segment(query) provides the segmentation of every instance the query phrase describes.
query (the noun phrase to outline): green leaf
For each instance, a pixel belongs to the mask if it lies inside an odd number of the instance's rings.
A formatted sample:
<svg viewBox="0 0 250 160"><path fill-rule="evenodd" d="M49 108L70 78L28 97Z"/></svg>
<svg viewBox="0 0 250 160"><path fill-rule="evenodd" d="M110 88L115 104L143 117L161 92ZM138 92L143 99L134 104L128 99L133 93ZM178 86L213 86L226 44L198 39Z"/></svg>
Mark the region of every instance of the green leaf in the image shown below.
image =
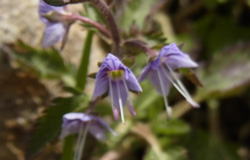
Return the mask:
<svg viewBox="0 0 250 160"><path fill-rule="evenodd" d="M249 41L250 39L250 31L248 27L244 26L240 26L232 17L233 16L219 16L211 12L211 14L209 14L204 17L195 23L194 28L200 39L202 39L204 44L205 44L206 51L208 55L206 56L212 56L211 52L214 53L219 50L225 47L233 44L236 42Z"/></svg>
<svg viewBox="0 0 250 160"><path fill-rule="evenodd" d="M54 49L42 50L44 49L37 49L30 46L20 41L19 41L15 44L10 45L10 48L14 54L13 54L16 59L22 66L27 68L28 69L32 70L41 77L44 78L61 79L68 85L72 86L74 83L74 71L75 73L73 66L66 64L65 63L62 57L59 52Z"/></svg>
<svg viewBox="0 0 250 160"><path fill-rule="evenodd" d="M100 13L97 8L96 8L90 3L83 3L84 12L81 13L82 16L87 17L90 19L92 19L92 20L100 23L101 24L105 23L105 22L102 15ZM89 24L83 23L80 25L86 29L86 30L91 31L95 31L93 32L99 31L96 28Z"/></svg>
<svg viewBox="0 0 250 160"><path fill-rule="evenodd" d="M82 15L91 19L95 21L101 22L105 21L103 19L103 17L100 13L97 8L96 8L90 3L83 3L84 13Z"/></svg>
<svg viewBox="0 0 250 160"><path fill-rule="evenodd" d="M167 155L162 153L160 157L159 158L159 154L158 156L157 153L151 148L150 147L144 156L144 158L142 159L147 160L157 160L155 159L164 160L170 160L167 156Z"/></svg>
<svg viewBox="0 0 250 160"><path fill-rule="evenodd" d="M137 27L141 30L144 26L144 22L146 17L150 12L151 7L152 7L155 2L155 0L134 0L130 0L132 1L128 1L128 3L124 5L124 11L122 15L120 16L119 17L119 25L124 31L128 31L132 25L136 26Z"/></svg>
<svg viewBox="0 0 250 160"><path fill-rule="evenodd" d="M186 156L185 155L185 149L180 147L170 147L172 148L168 148L166 152L164 152L164 156L163 159L166 160L187 160ZM147 152L144 157L144 160L154 160L158 159L157 155L156 154L152 149L151 147Z"/></svg>
<svg viewBox="0 0 250 160"><path fill-rule="evenodd" d="M89 31L87 35L85 40L84 47L82 54L82 56L79 68L78 69L76 80L76 86L79 90L83 90L84 89L86 85L87 77L88 72L89 62L91 51L92 42L94 33L93 31Z"/></svg>
<svg viewBox="0 0 250 160"><path fill-rule="evenodd" d="M64 145L63 150L62 160L72 160L74 155L74 147L75 137L73 135L65 137L64 141Z"/></svg>
<svg viewBox="0 0 250 160"><path fill-rule="evenodd" d="M249 72L250 68L250 57L249 53L250 49L239 49L238 50L236 46L231 48L224 53L222 52L215 54L215 56L212 62L206 70L200 73L201 80L204 84L204 88L200 88L198 91L199 96L200 95L205 95L206 97L213 98L218 98L231 96L243 91L250 85L250 74L245 74Z"/></svg>
<svg viewBox="0 0 250 160"><path fill-rule="evenodd" d="M28 155L31 155L38 152L43 146L52 140L57 136L59 135L61 127L62 121L62 116L66 113L74 111L77 108L82 107L87 105L87 99L85 95L80 95L76 96L67 98L58 98L54 100L54 104L50 107L49 107L44 116L40 118L38 123L38 127L31 139L31 142L28 148Z"/></svg>
<svg viewBox="0 0 250 160"><path fill-rule="evenodd" d="M190 127L183 121L176 119L172 119L167 121L165 120L164 122L165 117L164 117L160 119L159 118L155 118L158 120L153 121L151 126L152 126L154 131L158 134L166 136L173 136L182 135L188 133L190 131ZM156 124L158 125L155 125Z"/></svg>

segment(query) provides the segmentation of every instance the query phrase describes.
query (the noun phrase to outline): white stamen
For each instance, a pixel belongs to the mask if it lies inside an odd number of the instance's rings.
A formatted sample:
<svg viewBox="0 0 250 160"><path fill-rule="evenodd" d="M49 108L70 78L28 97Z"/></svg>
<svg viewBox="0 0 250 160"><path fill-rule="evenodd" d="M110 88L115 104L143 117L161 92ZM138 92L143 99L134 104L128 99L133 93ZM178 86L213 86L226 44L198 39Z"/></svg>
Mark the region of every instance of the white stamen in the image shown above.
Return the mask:
<svg viewBox="0 0 250 160"><path fill-rule="evenodd" d="M81 125L80 130L80 132L78 136L76 147L75 149L76 149L74 156L74 160L81 160L81 159L83 152L84 147L86 140L87 133L89 128L89 127L88 123L85 128Z"/></svg>
<svg viewBox="0 0 250 160"><path fill-rule="evenodd" d="M77 139L75 147L74 158L74 160L76 160L78 155L78 149L80 145L80 142L82 138L83 134L83 125L81 124Z"/></svg>
<svg viewBox="0 0 250 160"><path fill-rule="evenodd" d="M189 93L185 87L174 72L167 64L167 67L170 73L170 77L169 75L163 68L163 70L165 74L174 86L184 97L191 105L195 107L199 107L199 104L198 104L194 101Z"/></svg>
<svg viewBox="0 0 250 160"><path fill-rule="evenodd" d="M113 94L113 89L111 81L111 79L109 79L109 85L110 99L112 107L113 112L115 107L115 105L114 107ZM116 117L115 118L116 120Z"/></svg>
<svg viewBox="0 0 250 160"><path fill-rule="evenodd" d="M172 110L168 103L167 98L167 92L166 94L164 87L163 89L164 86L162 78L158 70L156 71L160 82L160 87L163 94L164 102L166 110L166 112L169 118L170 117L172 116Z"/></svg>
<svg viewBox="0 0 250 160"><path fill-rule="evenodd" d="M123 124L125 121L123 110L122 101L120 93L120 89L117 85L118 99L119 107L121 118ZM117 106L114 106L114 102L113 97L114 99L113 94L113 89L112 84L110 78L109 81L109 87L111 102L113 110L115 109L113 108Z"/></svg>
<svg viewBox="0 0 250 160"><path fill-rule="evenodd" d="M121 98L120 87L118 87L118 83L120 82L117 82L117 88L118 96L118 100L119 104L120 112L122 123L125 123L125 121L123 109L122 99Z"/></svg>

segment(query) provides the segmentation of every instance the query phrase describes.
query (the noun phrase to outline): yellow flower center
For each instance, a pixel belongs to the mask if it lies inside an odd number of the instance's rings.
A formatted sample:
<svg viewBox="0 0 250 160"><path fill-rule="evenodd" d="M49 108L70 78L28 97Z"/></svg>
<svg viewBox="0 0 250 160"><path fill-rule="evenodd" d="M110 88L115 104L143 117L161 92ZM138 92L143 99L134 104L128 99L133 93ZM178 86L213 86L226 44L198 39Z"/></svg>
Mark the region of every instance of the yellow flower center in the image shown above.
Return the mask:
<svg viewBox="0 0 250 160"><path fill-rule="evenodd" d="M108 75L111 79L115 80L123 78L124 72L124 70L112 70L114 71L110 71L109 70Z"/></svg>

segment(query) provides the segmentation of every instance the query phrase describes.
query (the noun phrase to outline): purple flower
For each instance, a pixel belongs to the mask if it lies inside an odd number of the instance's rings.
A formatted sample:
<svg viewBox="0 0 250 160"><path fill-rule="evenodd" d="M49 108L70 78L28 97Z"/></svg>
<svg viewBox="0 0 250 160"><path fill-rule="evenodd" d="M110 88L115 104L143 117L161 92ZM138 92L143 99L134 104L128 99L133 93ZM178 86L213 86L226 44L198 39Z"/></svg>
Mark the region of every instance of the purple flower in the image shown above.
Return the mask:
<svg viewBox="0 0 250 160"><path fill-rule="evenodd" d="M57 7L49 5L42 0L40 0L39 3L39 15L41 20L46 26L43 37L43 41L42 43L43 47L47 48L52 46L56 43L60 41L62 42L62 46L61 49L64 46L69 28L70 27L70 23L66 23L62 21L58 20L61 19L57 17L58 21L54 18L53 20L48 18L48 14L53 13L58 13L59 17L66 13L65 7Z"/></svg>
<svg viewBox="0 0 250 160"><path fill-rule="evenodd" d="M183 52L178 48L176 44L172 43L173 44L167 45L160 50L158 57L156 57L156 59L151 61L144 69L139 79L139 81L143 81L145 78L149 78L152 83L157 90L161 95L163 95L166 108L168 114L170 115L171 113L171 109L168 105L168 103L166 97L168 95L171 85L175 85L174 86L185 98L192 106L196 107L200 106L195 102L194 102L190 95L187 91L186 89L179 79L174 70L181 68L194 68L198 67L198 64L191 59L187 54Z"/></svg>
<svg viewBox="0 0 250 160"><path fill-rule="evenodd" d="M78 137L76 143L74 158L74 160L80 160L82 156L82 153L86 138L88 132L92 135L97 139L100 140L104 140L106 136L105 135L106 131L107 131L111 132L114 136L115 135L117 134L111 129L107 123L100 118L95 116L82 113L68 113L63 116L63 121L61 134L61 138L63 138L69 135L73 134L78 133Z"/></svg>
<svg viewBox="0 0 250 160"><path fill-rule="evenodd" d="M136 78L130 69L123 64L118 58L111 54L108 54L107 56L100 67L100 69L97 74L96 77L95 88L93 96L93 100L94 100L107 94L108 94L111 100L113 113L116 120L117 119L119 118L119 112L122 120L124 123L123 106L127 103L128 97L128 92L131 91L137 93L142 92L142 91L141 87ZM128 105L130 111L132 115L135 115L135 112L131 104L126 104Z"/></svg>
<svg viewBox="0 0 250 160"><path fill-rule="evenodd" d="M95 116L82 113L68 113L63 116L63 120L61 136L63 138L67 136L72 134L79 133L83 130L87 128L88 128L88 132L92 135L97 139L100 140L104 140L106 131L108 131L115 135L116 133L111 129L107 123L100 118Z"/></svg>

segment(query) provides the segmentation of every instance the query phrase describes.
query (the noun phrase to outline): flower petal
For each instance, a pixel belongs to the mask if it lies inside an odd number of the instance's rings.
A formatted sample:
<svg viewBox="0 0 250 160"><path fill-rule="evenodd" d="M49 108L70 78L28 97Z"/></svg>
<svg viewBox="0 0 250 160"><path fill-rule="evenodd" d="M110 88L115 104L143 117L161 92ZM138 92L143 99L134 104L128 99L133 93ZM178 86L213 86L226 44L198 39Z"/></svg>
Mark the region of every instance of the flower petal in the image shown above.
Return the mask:
<svg viewBox="0 0 250 160"><path fill-rule="evenodd" d="M90 115L82 113L74 112L70 113L68 113L63 116L63 120L66 122L69 122L73 120L78 120L84 122L88 122L94 119L93 118L91 115Z"/></svg>
<svg viewBox="0 0 250 160"><path fill-rule="evenodd" d="M112 133L113 135L117 135L117 134L105 121L98 117L96 117L96 120L99 124L100 125L105 129Z"/></svg>
<svg viewBox="0 0 250 160"><path fill-rule="evenodd" d="M93 136L99 140L103 140L105 137L105 130L109 131L113 134L115 135L116 133L111 129L107 123L100 118L98 117L82 113L68 113L63 116L63 121L61 134L61 138L63 138L71 134L78 133L87 126L88 126L89 131Z"/></svg>
<svg viewBox="0 0 250 160"><path fill-rule="evenodd" d="M109 80L109 95L111 99L112 107L112 108L114 115L115 119L119 119L118 110L119 112L120 113L122 122L124 123L125 121L123 109L124 105L125 106L128 96L128 90L126 85L127 84L122 81L124 80L114 80L116 81Z"/></svg>
<svg viewBox="0 0 250 160"><path fill-rule="evenodd" d="M102 96L108 92L108 80L107 73L106 73L102 71L103 72L98 72L96 78L95 87L92 99L94 100L97 99L97 98Z"/></svg>
<svg viewBox="0 0 250 160"><path fill-rule="evenodd" d="M150 71L149 78L151 82L160 94L165 95L163 96L167 96L168 95L171 84L169 80L165 74L163 70L165 68L161 67L159 69L151 72ZM162 84L161 82L162 80ZM162 86L163 85L165 86Z"/></svg>
<svg viewBox="0 0 250 160"><path fill-rule="evenodd" d="M138 77L139 82L141 82L147 78L149 74L149 73L151 70L150 66L148 64L147 66L143 68L142 72L139 78Z"/></svg>
<svg viewBox="0 0 250 160"><path fill-rule="evenodd" d="M45 23L46 25L49 21L47 19L43 17L43 16L49 12L54 11L61 12L61 13L65 11L65 7L57 7L49 5L42 0L40 0L39 3L39 14L41 21Z"/></svg>
<svg viewBox="0 0 250 160"><path fill-rule="evenodd" d="M128 79L127 78L126 82L128 89L134 92L142 92L142 89L139 83L134 75L130 69L127 69L127 73Z"/></svg>
<svg viewBox="0 0 250 160"><path fill-rule="evenodd" d="M128 103L127 106L128 104L128 108L131 115L135 116L136 114L135 109L134 111L134 106L132 104Z"/></svg>
<svg viewBox="0 0 250 160"><path fill-rule="evenodd" d="M89 128L89 132L97 139L102 141L106 138L105 131L103 128L97 125L93 125Z"/></svg>
<svg viewBox="0 0 250 160"><path fill-rule="evenodd" d="M126 87L123 82L124 81L121 80L117 81L111 81L111 85L109 93L109 96L111 96L113 105L114 107L118 107L120 106L119 101L121 98L121 102L122 104L120 105L124 106L126 103L128 97L128 93Z"/></svg>
<svg viewBox="0 0 250 160"><path fill-rule="evenodd" d="M146 67L145 66L139 78L140 83L142 81L149 76L150 72L153 71L157 70L160 66L161 64L160 58L158 56L156 59L150 62L149 63Z"/></svg>
<svg viewBox="0 0 250 160"><path fill-rule="evenodd" d="M60 137L63 138L67 136L72 134L79 133L80 129L85 127L87 123L92 121L93 120L94 120L93 116L87 114L81 113L77 113L71 112L73 113L68 113L63 116L63 121L61 135Z"/></svg>
<svg viewBox="0 0 250 160"><path fill-rule="evenodd" d="M43 38L43 47L46 48L47 48L62 40L65 34L67 29L66 29L64 25L60 23L50 23L47 25L46 26Z"/></svg>
<svg viewBox="0 0 250 160"><path fill-rule="evenodd" d="M109 69L110 71L112 70L116 70L121 69L125 70L127 67L124 65L123 64L117 57L110 53L109 53L104 60L102 65L103 65Z"/></svg>
<svg viewBox="0 0 250 160"><path fill-rule="evenodd" d="M184 68L194 68L198 67L198 64L191 59L189 55L183 52L179 49L175 43L171 43L173 44L168 45L161 49L160 54L161 59L163 59L163 62L173 69Z"/></svg>

